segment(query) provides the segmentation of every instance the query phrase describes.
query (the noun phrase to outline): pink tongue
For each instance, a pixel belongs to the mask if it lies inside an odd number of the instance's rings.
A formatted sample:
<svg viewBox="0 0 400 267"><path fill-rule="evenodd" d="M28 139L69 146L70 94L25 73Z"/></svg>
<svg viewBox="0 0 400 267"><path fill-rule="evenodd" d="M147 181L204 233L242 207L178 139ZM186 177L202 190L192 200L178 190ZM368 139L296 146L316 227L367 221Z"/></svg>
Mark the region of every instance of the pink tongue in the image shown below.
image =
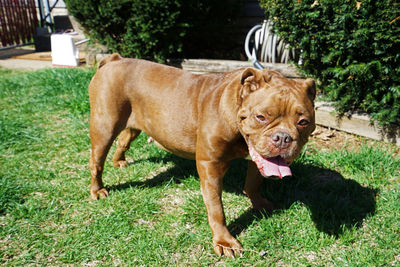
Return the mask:
<svg viewBox="0 0 400 267"><path fill-rule="evenodd" d="M261 156L252 146L250 142L249 143L249 153L252 159L256 164L261 174L265 177L275 176L281 178L286 176L290 176L292 175L291 171L289 167L286 163L280 156L272 158L267 159Z"/></svg>

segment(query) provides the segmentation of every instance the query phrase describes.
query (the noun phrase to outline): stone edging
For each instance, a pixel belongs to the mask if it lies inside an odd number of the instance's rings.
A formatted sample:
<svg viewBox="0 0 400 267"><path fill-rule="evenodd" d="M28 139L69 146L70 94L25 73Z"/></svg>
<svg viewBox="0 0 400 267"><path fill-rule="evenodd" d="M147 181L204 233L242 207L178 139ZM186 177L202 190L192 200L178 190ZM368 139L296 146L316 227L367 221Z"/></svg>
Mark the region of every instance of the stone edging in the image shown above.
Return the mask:
<svg viewBox="0 0 400 267"><path fill-rule="evenodd" d="M324 102L315 102L316 118L316 123L319 125L340 130L346 132L357 135L377 140L380 140L400 145L400 128L398 127L385 128L379 127L377 123L371 123L370 117L366 114L352 114L350 117L346 116L338 117L332 103Z"/></svg>
<svg viewBox="0 0 400 267"><path fill-rule="evenodd" d="M190 71L194 73L216 73L227 72L235 70L241 68L254 67L252 63L248 61L221 60L197 59L185 59L180 63L182 69ZM274 64L270 63L263 63L264 67L267 69L276 71L282 73L285 77L292 78L302 78L295 66L287 64L277 63Z"/></svg>

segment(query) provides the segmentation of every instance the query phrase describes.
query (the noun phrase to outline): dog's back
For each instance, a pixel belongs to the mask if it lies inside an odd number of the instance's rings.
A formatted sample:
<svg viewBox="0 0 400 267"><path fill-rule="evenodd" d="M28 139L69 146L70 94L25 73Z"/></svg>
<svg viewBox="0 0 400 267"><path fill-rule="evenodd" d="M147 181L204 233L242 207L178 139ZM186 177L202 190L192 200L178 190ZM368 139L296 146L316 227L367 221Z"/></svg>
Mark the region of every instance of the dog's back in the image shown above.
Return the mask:
<svg viewBox="0 0 400 267"><path fill-rule="evenodd" d="M220 82L220 75L197 75L177 68L139 59L122 58L119 54L113 54L100 61L98 69L89 86L89 94L91 110L91 123L96 122L96 117L109 118L108 124L116 124L111 131L118 133L125 128L137 129L145 132L169 151L186 158L194 158L196 141L196 136L199 118L200 103L204 101L212 101L211 95L215 93L215 88Z"/></svg>

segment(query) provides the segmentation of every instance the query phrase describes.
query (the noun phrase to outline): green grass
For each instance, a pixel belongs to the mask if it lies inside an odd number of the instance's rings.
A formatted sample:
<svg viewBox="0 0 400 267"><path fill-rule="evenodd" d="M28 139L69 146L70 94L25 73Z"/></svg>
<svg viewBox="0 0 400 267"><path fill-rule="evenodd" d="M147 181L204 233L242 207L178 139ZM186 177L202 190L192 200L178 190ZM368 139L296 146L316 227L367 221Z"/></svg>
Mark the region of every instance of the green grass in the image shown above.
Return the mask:
<svg viewBox="0 0 400 267"><path fill-rule="evenodd" d="M109 266L114 265L210 265L223 264L232 266L303 265L376 265L400 266L400 222L398 218L400 211L400 161L394 147L377 142L372 145L363 144L356 152L340 147L332 151L318 151L312 140L292 168L295 177L281 181L265 181L262 190L264 195L273 200L278 208L270 217L251 212L249 200L242 194L245 172L245 161L239 160L234 162L224 181L224 204L229 228L246 249L242 258L230 259L214 255L211 238L194 162L181 159L146 143L146 136L141 135L126 155L135 162L126 169L113 169L109 158L105 166L104 181L110 192L109 198L91 202L89 195L90 174L88 164L90 145L88 134L88 106L87 87L94 70L70 69L49 69L27 73L0 70L0 265L20 266L27 265L64 265L68 264Z"/></svg>

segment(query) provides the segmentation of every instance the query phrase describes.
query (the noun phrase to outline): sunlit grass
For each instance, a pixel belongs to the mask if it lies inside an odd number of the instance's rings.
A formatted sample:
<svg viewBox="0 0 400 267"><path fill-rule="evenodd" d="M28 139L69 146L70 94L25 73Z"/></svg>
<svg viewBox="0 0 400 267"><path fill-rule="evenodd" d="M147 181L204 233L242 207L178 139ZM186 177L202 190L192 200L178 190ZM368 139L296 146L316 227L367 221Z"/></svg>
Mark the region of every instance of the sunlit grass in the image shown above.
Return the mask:
<svg viewBox="0 0 400 267"><path fill-rule="evenodd" d="M274 201L278 209L269 217L253 213L248 200L242 193L246 163L242 160L235 161L225 179L223 198L229 228L244 246L244 256L236 259L219 258L213 253L211 237L194 162L181 159L148 144L144 135L134 142L126 156L134 163L125 169L114 169L109 159L105 165L104 181L110 192L109 198L91 202L89 195L90 174L88 164L90 145L88 134L88 104L87 89L93 70L71 69L49 69L28 73L0 71L0 262L4 265L60 265L64 264L97 265L204 265L222 263L233 266L248 265L399 265L400 225L397 216L400 212L400 159L393 157L388 145L383 150L378 142L374 146L364 145L354 153L338 146L337 150L320 152L309 143L307 150L293 165L294 178L278 181L265 181L262 190L264 195Z"/></svg>

